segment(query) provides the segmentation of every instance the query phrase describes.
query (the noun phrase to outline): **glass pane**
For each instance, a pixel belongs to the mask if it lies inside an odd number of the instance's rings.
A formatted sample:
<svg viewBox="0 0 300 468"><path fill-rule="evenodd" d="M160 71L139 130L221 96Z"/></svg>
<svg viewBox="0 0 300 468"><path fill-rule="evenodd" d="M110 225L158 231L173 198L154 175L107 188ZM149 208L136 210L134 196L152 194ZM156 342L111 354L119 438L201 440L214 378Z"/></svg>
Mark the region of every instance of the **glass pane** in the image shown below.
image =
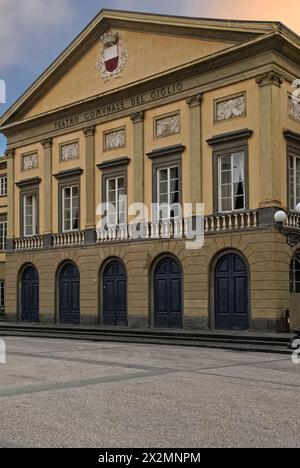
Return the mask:
<svg viewBox="0 0 300 468"><path fill-rule="evenodd" d="M178 167L174 167L170 169L170 178L171 180L176 179L178 179Z"/></svg>
<svg viewBox="0 0 300 468"><path fill-rule="evenodd" d="M244 197L242 196L240 197L238 197L234 198L234 209L236 210L240 210L244 209Z"/></svg>
<svg viewBox="0 0 300 468"><path fill-rule="evenodd" d="M221 170L224 171L231 171L231 156L221 157Z"/></svg>
<svg viewBox="0 0 300 468"><path fill-rule="evenodd" d="M166 169L162 169L164 170L159 170L159 178L160 182L165 181L169 180L168 179L168 170Z"/></svg>
<svg viewBox="0 0 300 468"><path fill-rule="evenodd" d="M160 194L167 194L168 192L168 183L167 181L165 182L161 182L160 185Z"/></svg>
<svg viewBox="0 0 300 468"><path fill-rule="evenodd" d="M222 187L221 194L222 198L227 198L231 197L231 185L223 185Z"/></svg>
<svg viewBox="0 0 300 468"><path fill-rule="evenodd" d="M221 211L232 211L232 207L231 198L223 198L221 202Z"/></svg>
<svg viewBox="0 0 300 468"><path fill-rule="evenodd" d="M79 187L76 186L72 187L72 197L78 197L78 188Z"/></svg>
<svg viewBox="0 0 300 468"><path fill-rule="evenodd" d="M71 197L71 188L65 188L64 191L64 198L66 199Z"/></svg>
<svg viewBox="0 0 300 468"><path fill-rule="evenodd" d="M179 203L179 193L177 192L171 192L170 197L170 202L171 204L178 203Z"/></svg>
<svg viewBox="0 0 300 468"><path fill-rule="evenodd" d="M244 154L242 153L238 153L233 155L233 181L234 183L242 181L244 181Z"/></svg>
<svg viewBox="0 0 300 468"><path fill-rule="evenodd" d="M111 179L107 181L108 186L108 190L111 191L115 191L116 187L116 183L115 179Z"/></svg>
<svg viewBox="0 0 300 468"><path fill-rule="evenodd" d="M160 197L160 204L168 204L168 194L161 194Z"/></svg>

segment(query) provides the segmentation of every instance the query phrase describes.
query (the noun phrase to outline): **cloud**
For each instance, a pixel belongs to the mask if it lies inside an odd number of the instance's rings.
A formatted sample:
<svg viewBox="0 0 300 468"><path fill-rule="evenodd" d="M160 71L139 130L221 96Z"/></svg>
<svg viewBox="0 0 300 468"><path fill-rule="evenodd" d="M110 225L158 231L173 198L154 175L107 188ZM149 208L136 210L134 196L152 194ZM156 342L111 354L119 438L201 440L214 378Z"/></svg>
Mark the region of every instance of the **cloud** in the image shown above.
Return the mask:
<svg viewBox="0 0 300 468"><path fill-rule="evenodd" d="M223 18L232 19L251 20L274 21L280 21L284 23L289 27L299 34L300 33L299 18L299 0L288 0L288 2L282 2L282 0L254 0L248 2L237 0L211 0L207 2L203 0L189 0L185 2L184 14L189 15L202 16L208 16L212 18Z"/></svg>
<svg viewBox="0 0 300 468"><path fill-rule="evenodd" d="M20 61L26 64L24 58L25 52L30 44L47 43L47 35L55 31L59 31L62 27L70 25L76 16L76 12L71 0L1 0L0 7L0 16L1 20L0 31L0 72L2 72L12 65L14 65Z"/></svg>

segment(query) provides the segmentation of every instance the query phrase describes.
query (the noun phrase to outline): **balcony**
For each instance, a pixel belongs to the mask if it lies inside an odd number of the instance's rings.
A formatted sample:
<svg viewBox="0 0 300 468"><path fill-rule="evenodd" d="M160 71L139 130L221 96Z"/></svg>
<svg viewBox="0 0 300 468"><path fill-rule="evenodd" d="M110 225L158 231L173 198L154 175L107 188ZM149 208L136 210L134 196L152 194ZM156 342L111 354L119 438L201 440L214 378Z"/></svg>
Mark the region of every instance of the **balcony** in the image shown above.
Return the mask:
<svg viewBox="0 0 300 468"><path fill-rule="evenodd" d="M170 239L186 239L190 230L190 220L184 219L182 220L174 220L156 223L145 223L138 225L139 229L133 225L123 225L97 230L95 233L94 239L86 235L86 231L76 231L68 233L61 233L45 236L38 236L14 240L14 251L18 252L22 251L39 250L44 248L51 249L78 247L93 243L98 245L113 242L122 242L135 241L137 238L145 240ZM258 228L259 224L259 211L249 211L247 212L222 214L218 215L212 215L204 218L204 235L213 235L245 231ZM288 219L287 223L291 227L300 229L300 215L295 215L291 214Z"/></svg>

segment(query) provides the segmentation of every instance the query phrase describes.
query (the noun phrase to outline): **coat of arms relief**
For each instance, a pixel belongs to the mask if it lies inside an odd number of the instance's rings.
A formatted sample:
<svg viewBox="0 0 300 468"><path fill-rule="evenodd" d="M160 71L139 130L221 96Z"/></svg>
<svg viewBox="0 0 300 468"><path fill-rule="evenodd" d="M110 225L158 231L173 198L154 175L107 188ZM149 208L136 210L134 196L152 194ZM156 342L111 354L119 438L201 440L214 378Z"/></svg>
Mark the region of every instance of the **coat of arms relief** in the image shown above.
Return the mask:
<svg viewBox="0 0 300 468"><path fill-rule="evenodd" d="M96 64L96 69L100 71L102 77L105 82L109 81L111 77L115 78L119 78L125 66L128 59L129 53L123 41L120 36L117 32L110 31L103 34L100 39L102 46L100 57Z"/></svg>

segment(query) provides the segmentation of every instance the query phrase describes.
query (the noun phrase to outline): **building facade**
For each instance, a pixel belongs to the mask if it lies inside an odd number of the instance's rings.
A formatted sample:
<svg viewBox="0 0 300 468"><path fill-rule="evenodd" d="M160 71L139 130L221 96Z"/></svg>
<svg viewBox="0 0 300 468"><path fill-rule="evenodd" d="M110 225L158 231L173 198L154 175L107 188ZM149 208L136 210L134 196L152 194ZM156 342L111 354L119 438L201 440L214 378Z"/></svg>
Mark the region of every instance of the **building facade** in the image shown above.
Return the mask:
<svg viewBox="0 0 300 468"><path fill-rule="evenodd" d="M1 130L7 138L8 199L5 310L8 321L140 327L282 330L288 309L292 328L300 325L300 258L299 253L300 217L295 210L300 198L300 105L295 96L295 81L300 75L300 38L281 23L207 20L111 11L103 10L0 120ZM204 204L204 245L199 249L186 243L186 225L196 220L196 203ZM284 225L274 224L274 214L283 208L288 216ZM129 207L140 203L139 210L126 209L124 194ZM109 203L106 214L102 210L101 203Z"/></svg>

